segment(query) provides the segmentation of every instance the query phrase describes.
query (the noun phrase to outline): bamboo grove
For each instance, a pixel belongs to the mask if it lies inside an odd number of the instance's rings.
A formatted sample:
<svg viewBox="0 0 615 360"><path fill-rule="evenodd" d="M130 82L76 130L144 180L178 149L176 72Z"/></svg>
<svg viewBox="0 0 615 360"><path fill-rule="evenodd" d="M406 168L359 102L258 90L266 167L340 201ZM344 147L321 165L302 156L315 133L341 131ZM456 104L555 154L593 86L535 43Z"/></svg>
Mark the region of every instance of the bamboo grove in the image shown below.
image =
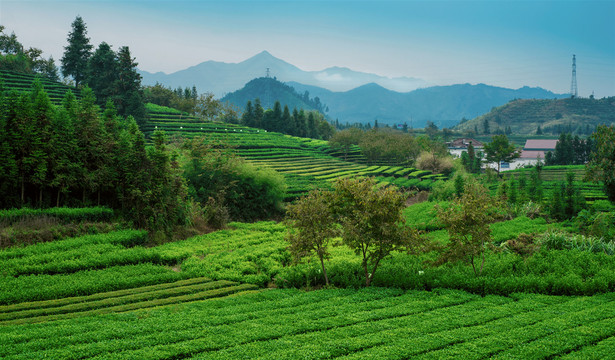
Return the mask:
<svg viewBox="0 0 615 360"><path fill-rule="evenodd" d="M163 132L156 132L153 136L153 146L146 148L145 139L133 117L124 118L117 115L114 104L109 101L102 113L91 88L83 88L80 100L71 92L67 92L60 106L54 106L40 83L35 81L31 92L0 91L0 207L36 207L106 205L118 210L137 227L169 229L174 225L185 221L185 183L182 179L177 164L166 147Z"/></svg>

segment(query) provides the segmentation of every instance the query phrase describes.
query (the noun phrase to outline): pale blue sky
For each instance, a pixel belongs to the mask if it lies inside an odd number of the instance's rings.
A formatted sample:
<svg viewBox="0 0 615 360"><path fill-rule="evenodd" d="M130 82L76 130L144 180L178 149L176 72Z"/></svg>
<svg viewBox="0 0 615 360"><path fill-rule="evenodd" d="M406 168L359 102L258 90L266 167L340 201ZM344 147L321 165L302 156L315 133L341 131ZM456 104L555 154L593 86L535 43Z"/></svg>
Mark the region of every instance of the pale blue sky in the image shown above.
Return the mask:
<svg viewBox="0 0 615 360"><path fill-rule="evenodd" d="M88 26L88 34L96 47L103 40L117 48L128 45L143 70L174 72L207 60L240 62L264 50L305 70L321 70L327 67L340 66L391 77L404 76L421 78L434 85L461 83L483 83L505 87L538 86L560 93L570 92L572 54L577 54L577 79L580 96L589 96L594 90L597 97L615 96L615 0L601 1L348 1L114 1L0 0L0 23L16 33L22 44L39 48L60 60L71 22L80 14Z"/></svg>

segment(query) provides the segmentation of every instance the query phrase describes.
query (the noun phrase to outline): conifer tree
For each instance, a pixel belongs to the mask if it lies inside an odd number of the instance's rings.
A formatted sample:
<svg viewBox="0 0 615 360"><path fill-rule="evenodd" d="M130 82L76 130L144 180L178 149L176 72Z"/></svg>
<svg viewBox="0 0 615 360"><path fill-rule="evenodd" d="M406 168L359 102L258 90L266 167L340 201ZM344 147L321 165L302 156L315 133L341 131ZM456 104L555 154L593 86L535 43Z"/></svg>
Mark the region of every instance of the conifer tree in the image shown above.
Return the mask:
<svg viewBox="0 0 615 360"><path fill-rule="evenodd" d="M262 106L259 98L256 98L254 104L254 121L253 126L259 128L263 128L264 112L264 110Z"/></svg>
<svg viewBox="0 0 615 360"><path fill-rule="evenodd" d="M290 113L288 106L285 105L284 108L281 119L281 123L280 124L281 126L280 131L287 134L293 134L294 132L293 125Z"/></svg>
<svg viewBox="0 0 615 360"><path fill-rule="evenodd" d="M242 115L241 123L246 126L250 127L254 127L255 123L255 119L254 109L251 101L248 101L246 105L246 109Z"/></svg>
<svg viewBox="0 0 615 360"><path fill-rule="evenodd" d="M86 82L89 87L93 90L99 105L105 104L108 99L112 99L116 94L117 85L118 63L116 55L112 50L110 45L103 41L93 54L88 62Z"/></svg>
<svg viewBox="0 0 615 360"><path fill-rule="evenodd" d="M75 85L81 85L86 76L88 61L91 55L92 46L89 42L86 26L83 19L78 15L71 25L72 29L68 36L68 45L64 48L65 50L64 54L61 60L62 66L62 72L64 76L71 76L75 81Z"/></svg>

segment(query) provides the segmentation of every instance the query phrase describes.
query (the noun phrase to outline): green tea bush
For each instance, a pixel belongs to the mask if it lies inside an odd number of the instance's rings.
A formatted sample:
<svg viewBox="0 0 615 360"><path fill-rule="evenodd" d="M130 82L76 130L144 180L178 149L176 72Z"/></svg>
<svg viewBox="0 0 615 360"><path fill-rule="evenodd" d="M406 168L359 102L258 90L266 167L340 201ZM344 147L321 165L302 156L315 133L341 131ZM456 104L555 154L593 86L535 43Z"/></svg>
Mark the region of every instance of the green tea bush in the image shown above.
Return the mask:
<svg viewBox="0 0 615 360"><path fill-rule="evenodd" d="M57 219L64 223L87 221L109 221L113 218L114 214L112 209L104 207L72 208L61 208L37 209L26 208L16 209L0 210L0 225L3 224L7 225L16 222L32 218L44 216L56 218Z"/></svg>
<svg viewBox="0 0 615 360"><path fill-rule="evenodd" d="M584 251L598 253L604 253L610 255L615 255L615 241L601 237L587 236L580 234L572 234L560 231L551 231L546 233L538 240L541 245L547 249L562 250L571 250Z"/></svg>

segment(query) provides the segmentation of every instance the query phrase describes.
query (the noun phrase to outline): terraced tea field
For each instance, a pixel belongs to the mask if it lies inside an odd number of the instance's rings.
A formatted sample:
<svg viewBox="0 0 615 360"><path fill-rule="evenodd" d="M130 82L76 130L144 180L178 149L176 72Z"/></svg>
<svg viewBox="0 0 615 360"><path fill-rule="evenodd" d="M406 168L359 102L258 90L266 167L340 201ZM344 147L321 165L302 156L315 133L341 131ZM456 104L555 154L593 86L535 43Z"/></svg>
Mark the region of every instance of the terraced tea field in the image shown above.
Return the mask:
<svg viewBox="0 0 615 360"><path fill-rule="evenodd" d="M212 142L220 141L235 147L235 152L256 165L273 168L284 175L288 184L287 200L291 200L303 195L315 187L328 187L331 181L342 177L359 176L374 176L383 184L391 183L401 187L410 188L429 189L433 181L446 177L417 169L385 165L368 166L356 146L346 158L353 161L346 161L342 159L344 155L329 148L326 141L295 137L227 123L207 122L171 109L148 105L150 120L142 129L148 137L156 130L163 130L172 137L190 138L198 135L205 136Z"/></svg>
<svg viewBox="0 0 615 360"><path fill-rule="evenodd" d="M101 359L321 359L328 358L357 359L524 358L609 359L615 344L615 292L604 292L591 296L559 296L511 293L507 296L482 296L454 289L437 289L434 285L447 283L435 273L424 279L432 282L431 291L399 289L416 287L417 266L424 267L422 261L402 252L383 262L376 284L402 280L397 286L306 291L279 288L291 281L302 282L318 274L310 271L319 267L314 262L292 267L283 223L264 222L255 224L233 223L229 229L152 247L144 247L145 232L135 230L122 230L0 250L0 359L30 359L35 358L78 359L91 357ZM356 275L360 260L345 246L335 246L328 266L334 283ZM429 217L409 210L407 217L412 224L429 221ZM519 230L511 220L511 226L494 231L502 235ZM500 270L487 271L485 277L497 276ZM419 204L416 209L428 210L427 205ZM435 223L434 234L441 231ZM485 278L488 282L504 280Z"/></svg>
<svg viewBox="0 0 615 360"><path fill-rule="evenodd" d="M33 75L22 74L4 70L0 70L0 78L2 85L5 89L9 89L17 91L29 92L32 88L32 84L36 77ZM40 81L48 95L52 103L56 105L60 104L65 94L68 90L72 91L78 99L80 96L80 91L73 87L41 78Z"/></svg>
<svg viewBox="0 0 615 360"><path fill-rule="evenodd" d="M309 292L276 289L237 293L231 296L153 308L145 307L138 309L141 303L134 302L131 310L125 305L118 313L108 306L96 315L83 312L60 319L52 315L47 318L26 317L37 324L15 324L15 320L0 323L1 358L8 359L57 358L74 359L94 357L98 359L313 359L376 359L510 358L527 359L531 358L604 359L612 358L615 341L615 294L587 297L562 297L535 295L518 295L511 297L490 296L482 297L458 291L444 290L429 292L371 288L359 290L324 290ZM29 310L12 311L15 317ZM122 296L105 298L121 301ZM212 290L203 290L202 299ZM135 292L134 297L147 294Z"/></svg>

